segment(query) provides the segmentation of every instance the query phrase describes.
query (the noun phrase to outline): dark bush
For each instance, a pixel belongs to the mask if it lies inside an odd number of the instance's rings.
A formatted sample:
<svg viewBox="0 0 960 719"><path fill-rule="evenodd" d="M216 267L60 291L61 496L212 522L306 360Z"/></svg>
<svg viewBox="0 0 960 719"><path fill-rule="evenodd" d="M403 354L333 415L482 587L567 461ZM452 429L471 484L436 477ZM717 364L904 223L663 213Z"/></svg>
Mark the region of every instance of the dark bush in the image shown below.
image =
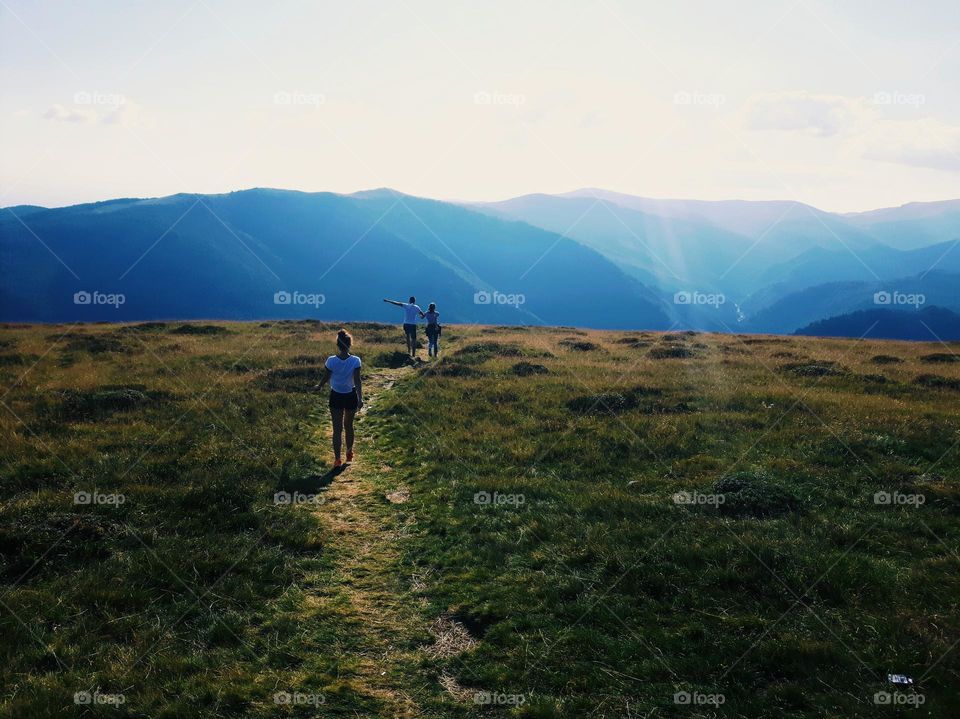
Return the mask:
<svg viewBox="0 0 960 719"><path fill-rule="evenodd" d="M528 376L538 374L548 374L549 370L544 365L524 361L516 364L511 368L511 371L518 376Z"/></svg>
<svg viewBox="0 0 960 719"><path fill-rule="evenodd" d="M681 346L664 346L662 345L651 348L648 354L652 359L685 358L689 358L694 356L694 352L689 348Z"/></svg>
<svg viewBox="0 0 960 719"><path fill-rule="evenodd" d="M800 377L810 377L841 376L847 374L847 370L836 363L831 361L814 361L812 362L801 362L782 365L780 369Z"/></svg>
<svg viewBox="0 0 960 719"><path fill-rule="evenodd" d="M567 402L567 407L572 411L579 414L603 414L610 412L618 413L639 407L643 399L661 394L661 390L644 387L636 387L622 392L607 392L577 397Z"/></svg>
<svg viewBox="0 0 960 719"><path fill-rule="evenodd" d="M191 335L217 335L228 334L229 330L222 326L207 324L182 324L170 332L174 334Z"/></svg>
<svg viewBox="0 0 960 719"><path fill-rule="evenodd" d="M129 333L154 332L164 330L169 326L167 322L145 322L136 324L123 326L116 331L120 333Z"/></svg>
<svg viewBox="0 0 960 719"><path fill-rule="evenodd" d="M581 340L568 339L560 340L559 345L567 348L573 351L586 352L599 350L600 346L593 342Z"/></svg>
<svg viewBox="0 0 960 719"><path fill-rule="evenodd" d="M523 349L516 345L496 342L480 342L467 345L455 352L453 356L460 357L465 357L469 355L480 356L487 358L494 357L520 357L525 355Z"/></svg>
<svg viewBox="0 0 960 719"><path fill-rule="evenodd" d="M719 512L724 515L739 518L771 518L781 516L798 510L799 504L797 500L791 493L772 483L765 473L739 472L719 479L713 485L713 492L724 496L724 502L719 505Z"/></svg>
<svg viewBox="0 0 960 719"><path fill-rule="evenodd" d="M402 367L410 363L411 359L408 353L400 351L382 352L375 356L372 361L373 366L379 367L394 368L394 369Z"/></svg>
<svg viewBox="0 0 960 719"><path fill-rule="evenodd" d="M430 365L426 365L426 372L439 376L460 377L468 377L479 376L484 373L477 368L461 362L449 361Z"/></svg>
<svg viewBox="0 0 960 719"><path fill-rule="evenodd" d="M62 349L66 352L88 352L93 354L129 352L130 348L118 336L111 334L67 333L63 335L49 335L48 339L54 342L61 341L65 343Z"/></svg>
<svg viewBox="0 0 960 719"><path fill-rule="evenodd" d="M147 392L142 385L130 387L105 386L94 390L64 390L60 392L59 415L62 420L70 422L99 420L118 412L133 410L157 400L168 399L169 395L162 392Z"/></svg>
<svg viewBox="0 0 960 719"><path fill-rule="evenodd" d="M323 376L325 370L320 367L291 367L271 370L259 378L258 384L264 391L293 392L310 392Z"/></svg>
<svg viewBox="0 0 960 719"><path fill-rule="evenodd" d="M920 361L927 363L953 363L960 362L960 355L948 353L933 353L919 357Z"/></svg>
<svg viewBox="0 0 960 719"><path fill-rule="evenodd" d="M7 366L22 366L36 361L37 357L34 355L25 355L17 353L0 355L0 367Z"/></svg>
<svg viewBox="0 0 960 719"><path fill-rule="evenodd" d="M914 379L914 383L921 386L930 388L960 390L960 379L956 379L930 374L921 374Z"/></svg>
<svg viewBox="0 0 960 719"><path fill-rule="evenodd" d="M626 345L630 347L639 348L650 346L653 342L651 340L640 337L625 337L614 341L618 344Z"/></svg>

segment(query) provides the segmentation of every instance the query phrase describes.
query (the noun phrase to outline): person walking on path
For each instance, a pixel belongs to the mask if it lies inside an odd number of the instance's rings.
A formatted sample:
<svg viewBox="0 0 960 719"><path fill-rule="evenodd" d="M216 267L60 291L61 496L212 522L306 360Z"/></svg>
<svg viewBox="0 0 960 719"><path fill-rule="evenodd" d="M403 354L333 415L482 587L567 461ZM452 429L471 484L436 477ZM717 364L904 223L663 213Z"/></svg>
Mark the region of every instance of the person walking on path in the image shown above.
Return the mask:
<svg viewBox="0 0 960 719"><path fill-rule="evenodd" d="M320 391L329 380L331 388L329 402L333 428L334 469L342 466L341 458L342 436L345 430L346 438L346 463L353 462L354 430L354 417L356 412L364 406L360 370L362 363L360 357L351 354L352 336L342 328L337 335L337 354L329 356L326 361L324 374L316 388Z"/></svg>
<svg viewBox="0 0 960 719"><path fill-rule="evenodd" d="M428 356L439 357L439 338L441 334L441 327L439 321L440 312L437 312L435 303L430 303L427 311L424 315L426 322L426 333L428 340Z"/></svg>
<svg viewBox="0 0 960 719"><path fill-rule="evenodd" d="M417 341L417 323L419 318L423 318L426 315L416 303L416 298L412 295L407 303L388 299L383 299L384 302L398 306L402 308L404 312L404 320L403 327L409 354L412 359L416 359Z"/></svg>

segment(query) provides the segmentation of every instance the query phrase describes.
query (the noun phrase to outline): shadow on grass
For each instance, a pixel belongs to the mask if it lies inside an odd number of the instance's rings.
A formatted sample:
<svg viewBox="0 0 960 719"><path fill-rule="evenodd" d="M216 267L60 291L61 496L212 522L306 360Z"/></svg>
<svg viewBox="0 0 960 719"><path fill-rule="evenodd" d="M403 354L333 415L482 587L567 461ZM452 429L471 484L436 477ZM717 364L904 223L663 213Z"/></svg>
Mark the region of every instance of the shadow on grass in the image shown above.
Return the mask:
<svg viewBox="0 0 960 719"><path fill-rule="evenodd" d="M350 465L344 464L339 467L333 468L322 474L315 474L300 478L291 478L285 481L280 489L287 492L316 493L317 490L327 487L332 484L335 478L344 472Z"/></svg>

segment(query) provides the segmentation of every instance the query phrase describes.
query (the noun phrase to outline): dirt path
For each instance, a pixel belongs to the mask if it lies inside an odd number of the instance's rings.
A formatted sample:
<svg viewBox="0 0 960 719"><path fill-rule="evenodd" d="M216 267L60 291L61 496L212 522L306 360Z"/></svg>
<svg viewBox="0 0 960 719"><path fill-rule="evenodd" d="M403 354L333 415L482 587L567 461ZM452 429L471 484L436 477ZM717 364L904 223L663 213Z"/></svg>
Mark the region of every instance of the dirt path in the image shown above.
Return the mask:
<svg viewBox="0 0 960 719"><path fill-rule="evenodd" d="M402 378L415 372L412 366L398 369L378 369L364 376L365 409L357 418L356 461L334 479L324 492L324 502L317 509L320 521L329 528L334 539L335 570L310 579L309 585L319 588L314 598L345 618L352 631L344 640L344 668L354 674L352 690L381 704L376 716L403 718L420 716L419 706L409 691L415 682L411 673L422 657L422 648L430 636L420 602L403 576L398 541L415 520L402 506L409 496L408 488L384 482L392 470L373 432L378 419L375 413L383 397ZM314 441L318 458L331 457L329 421L317 426ZM433 694L434 688L422 687Z"/></svg>

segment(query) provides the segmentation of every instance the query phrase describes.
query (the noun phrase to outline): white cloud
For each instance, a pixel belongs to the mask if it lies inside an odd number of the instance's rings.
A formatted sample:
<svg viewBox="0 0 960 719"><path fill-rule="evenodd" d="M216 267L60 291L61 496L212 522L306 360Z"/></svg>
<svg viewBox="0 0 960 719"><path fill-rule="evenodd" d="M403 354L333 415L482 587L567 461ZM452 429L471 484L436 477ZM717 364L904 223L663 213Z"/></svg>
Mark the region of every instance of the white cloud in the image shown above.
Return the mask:
<svg viewBox="0 0 960 719"><path fill-rule="evenodd" d="M867 105L864 99L835 95L817 94L801 91L763 94L752 97L746 104L744 124L747 129L760 130L798 131L820 137L831 137L852 132L876 115Z"/></svg>
<svg viewBox="0 0 960 719"><path fill-rule="evenodd" d="M87 123L136 127L148 124L141 105L128 101L122 103L98 109L88 106L68 107L58 104L54 104L41 115L46 119L59 122L78 123Z"/></svg>
<svg viewBox="0 0 960 719"><path fill-rule="evenodd" d="M42 114L45 119L62 122L79 123L84 123L95 122L98 118L97 112L91 109L69 108L63 106L59 104L54 104Z"/></svg>
<svg viewBox="0 0 960 719"><path fill-rule="evenodd" d="M862 153L864 158L913 166L952 171L960 170L960 127L948 124L933 118L925 118L911 121L885 121L874 128L863 139Z"/></svg>
<svg viewBox="0 0 960 719"><path fill-rule="evenodd" d="M743 119L743 126L751 130L770 130L801 133L820 138L838 138L850 155L869 160L950 171L960 170L960 127L931 117L902 120L888 118L876 105L876 99L798 92L782 92L755 96L748 101Z"/></svg>
<svg viewBox="0 0 960 719"><path fill-rule="evenodd" d="M128 127L140 127L148 124L148 120L144 114L142 106L133 102L127 101L122 104L105 112L101 117L101 122L105 124L116 124Z"/></svg>

